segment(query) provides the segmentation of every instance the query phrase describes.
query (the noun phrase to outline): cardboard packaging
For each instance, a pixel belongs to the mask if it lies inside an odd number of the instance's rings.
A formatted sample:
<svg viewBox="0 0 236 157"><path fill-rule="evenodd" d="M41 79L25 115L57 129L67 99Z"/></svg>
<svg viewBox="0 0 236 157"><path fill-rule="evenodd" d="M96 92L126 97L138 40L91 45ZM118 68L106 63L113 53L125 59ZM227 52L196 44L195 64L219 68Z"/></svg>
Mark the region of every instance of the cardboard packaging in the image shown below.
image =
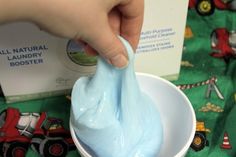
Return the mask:
<svg viewBox="0 0 236 157"><path fill-rule="evenodd" d="M58 38L47 33L41 30L35 25L28 23L12 23L0 26L0 83L7 102L14 102L65 94L69 93L74 83L79 77L93 74L96 69L96 58L85 56L82 47L71 40ZM182 0L177 2L173 2L168 0L145 0L145 14L143 27L139 45L136 52L135 71L149 73L156 75L172 80L177 78L179 72L183 46L184 34L187 12L188 0Z"/></svg>

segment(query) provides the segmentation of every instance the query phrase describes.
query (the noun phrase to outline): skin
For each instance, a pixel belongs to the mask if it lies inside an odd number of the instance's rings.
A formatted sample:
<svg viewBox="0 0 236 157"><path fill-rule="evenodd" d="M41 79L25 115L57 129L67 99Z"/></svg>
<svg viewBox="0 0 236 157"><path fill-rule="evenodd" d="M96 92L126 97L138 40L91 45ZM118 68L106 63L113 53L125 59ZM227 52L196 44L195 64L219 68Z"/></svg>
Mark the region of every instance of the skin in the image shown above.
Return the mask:
<svg viewBox="0 0 236 157"><path fill-rule="evenodd" d="M18 21L24 21L33 22L41 28L50 33L57 36L67 38L74 39L83 44L87 53L91 55L96 55L97 53L106 59L110 63L119 68L124 67L128 64L127 53L126 55L125 49L121 42L116 35L120 35L130 42L134 50L137 48L143 21L144 4L144 0L69 0L0 0L0 22L1 24Z"/></svg>

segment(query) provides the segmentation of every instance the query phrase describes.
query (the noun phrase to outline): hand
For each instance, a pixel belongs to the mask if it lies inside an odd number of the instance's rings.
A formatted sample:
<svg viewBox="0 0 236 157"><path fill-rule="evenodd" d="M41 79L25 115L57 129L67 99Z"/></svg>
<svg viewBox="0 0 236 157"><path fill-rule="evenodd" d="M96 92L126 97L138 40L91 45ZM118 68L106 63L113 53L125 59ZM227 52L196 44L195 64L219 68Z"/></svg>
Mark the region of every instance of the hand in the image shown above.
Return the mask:
<svg viewBox="0 0 236 157"><path fill-rule="evenodd" d="M97 52L102 56L110 63L117 67L124 67L127 63L127 55L123 46L117 36L120 35L130 42L134 50L137 48L143 20L144 3L143 0L28 0L14 1L10 0L5 2L7 0L0 0L0 4L7 3L11 9L5 9L5 12L11 12L5 16L13 16L8 18L9 21L21 20L32 21L48 32L58 36L77 40L84 43L86 52L89 54L96 54ZM15 12L15 18L12 12ZM1 15L0 20L1 22Z"/></svg>

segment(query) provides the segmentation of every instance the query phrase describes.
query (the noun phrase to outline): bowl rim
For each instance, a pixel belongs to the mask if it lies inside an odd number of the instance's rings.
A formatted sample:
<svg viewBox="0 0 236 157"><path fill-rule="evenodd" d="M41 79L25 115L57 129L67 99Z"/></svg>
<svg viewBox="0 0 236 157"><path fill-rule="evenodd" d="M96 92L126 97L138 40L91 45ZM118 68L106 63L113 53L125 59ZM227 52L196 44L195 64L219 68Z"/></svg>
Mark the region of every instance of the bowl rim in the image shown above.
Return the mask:
<svg viewBox="0 0 236 157"><path fill-rule="evenodd" d="M195 112L191 103L187 96L186 96L182 90L181 90L175 85L169 81L165 79L155 75L145 73L137 72L136 73L137 76L142 76L154 78L164 83L178 91L186 101L188 104L188 108L189 106L192 117L192 124L194 124L192 127L190 136L189 136L188 140L184 146L182 148L174 157L182 157L185 155L189 148L191 144L195 134L196 128L196 117ZM88 153L87 153L85 149L82 146L78 140L75 133L72 122L71 121L71 117L69 121L69 126L72 138L76 146L79 151L79 153L85 157L93 157Z"/></svg>

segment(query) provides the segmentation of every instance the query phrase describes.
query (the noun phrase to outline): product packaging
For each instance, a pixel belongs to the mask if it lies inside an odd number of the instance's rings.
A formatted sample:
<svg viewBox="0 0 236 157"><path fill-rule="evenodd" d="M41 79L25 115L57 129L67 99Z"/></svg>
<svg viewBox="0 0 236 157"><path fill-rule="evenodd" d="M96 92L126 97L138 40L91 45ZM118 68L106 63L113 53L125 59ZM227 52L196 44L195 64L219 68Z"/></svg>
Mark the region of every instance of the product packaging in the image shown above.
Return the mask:
<svg viewBox="0 0 236 157"><path fill-rule="evenodd" d="M7 102L15 102L47 97L56 95L69 94L74 83L80 76L91 75L96 71L96 57L89 57L84 54L82 46L71 40L59 38L51 35L45 32L35 25L30 23L20 22L0 25L0 83ZM177 79L179 72L183 46L184 34L187 12L188 0L182 0L177 2L168 0L145 0L145 9L144 22L135 60L135 70L138 72L148 73L160 76L170 80Z"/></svg>

